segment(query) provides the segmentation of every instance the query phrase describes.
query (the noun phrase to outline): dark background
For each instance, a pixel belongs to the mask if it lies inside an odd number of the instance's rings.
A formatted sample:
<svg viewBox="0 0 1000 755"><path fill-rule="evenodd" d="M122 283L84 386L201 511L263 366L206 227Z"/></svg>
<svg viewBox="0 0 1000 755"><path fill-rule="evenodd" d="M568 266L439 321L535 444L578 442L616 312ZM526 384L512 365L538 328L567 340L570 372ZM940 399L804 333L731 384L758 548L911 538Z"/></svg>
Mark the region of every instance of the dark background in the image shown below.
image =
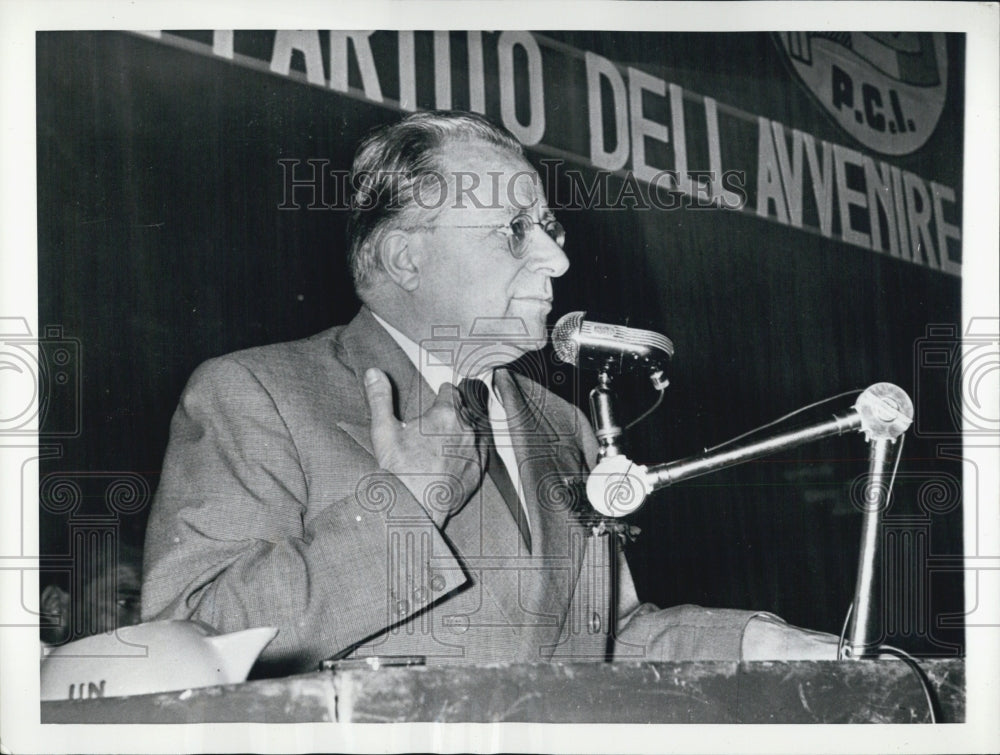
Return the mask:
<svg viewBox="0 0 1000 755"><path fill-rule="evenodd" d="M37 34L39 323L80 344L74 367L81 391L52 394L41 435L61 444L62 454L42 463L41 553L67 554L74 524L104 516L127 539L140 542L160 467L173 411L187 377L206 358L248 346L301 337L349 320L358 307L345 266L344 212L319 209L280 210L284 188L280 159L329 159L331 167L348 168L356 141L371 127L398 118L397 111L124 33L53 32ZM926 558L962 554L961 463L940 459L938 442L957 438L956 420L949 411L954 341L939 337L946 364L930 370L916 358L930 326L960 323L960 279L743 214L717 211L614 212L562 207L572 268L556 285L556 316L579 308L655 328L675 341L676 352L664 405L627 435L632 458L650 464L687 456L819 399L881 381L895 382L914 398L923 428L935 428L936 437L909 433L888 523L910 543L898 558L913 568L885 602L894 614L885 639L914 653L949 654L962 644L962 630L938 627L939 617L963 612L961 573L929 572ZM859 435L819 443L661 491L631 519L643 532L627 551L641 597L665 605L684 603L772 610L793 623L838 633L853 594L861 515L850 501L851 483L867 470L867 445ZM544 32L546 36L637 66L686 88L862 151L797 84L769 34L629 34ZM961 189L964 38L950 35L948 102L937 129L926 146L891 163ZM541 355L551 388L584 406L594 376L558 366L547 352ZM643 380L617 380L622 416L637 416L654 397ZM140 478L128 505L108 508L110 483ZM59 480L75 480L82 494L74 509L53 493ZM854 403L850 395L798 419L817 421ZM497 98L487 84L488 112Z"/></svg>

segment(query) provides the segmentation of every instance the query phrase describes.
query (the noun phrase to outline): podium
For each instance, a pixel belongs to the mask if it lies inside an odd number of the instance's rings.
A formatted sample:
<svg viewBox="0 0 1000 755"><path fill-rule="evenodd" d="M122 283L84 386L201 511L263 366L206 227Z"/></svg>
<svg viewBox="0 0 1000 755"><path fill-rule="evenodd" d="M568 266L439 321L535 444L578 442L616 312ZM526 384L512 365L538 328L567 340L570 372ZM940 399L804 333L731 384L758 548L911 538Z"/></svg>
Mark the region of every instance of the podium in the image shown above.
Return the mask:
<svg viewBox="0 0 1000 755"><path fill-rule="evenodd" d="M890 660L798 662L582 663L479 666L439 666L318 672L277 679L129 697L41 702L41 723L59 723L360 722L709 723L929 723L929 701L915 671L902 661ZM965 718L965 667L962 659L919 661L932 692L937 722L961 723Z"/></svg>

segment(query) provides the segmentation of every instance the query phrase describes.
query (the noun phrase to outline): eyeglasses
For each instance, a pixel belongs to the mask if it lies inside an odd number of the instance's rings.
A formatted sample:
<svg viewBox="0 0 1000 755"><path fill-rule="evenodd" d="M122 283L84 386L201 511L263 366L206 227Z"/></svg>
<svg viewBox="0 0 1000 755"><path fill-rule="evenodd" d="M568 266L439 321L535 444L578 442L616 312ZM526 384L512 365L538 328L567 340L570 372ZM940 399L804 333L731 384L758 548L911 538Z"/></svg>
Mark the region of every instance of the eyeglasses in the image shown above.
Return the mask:
<svg viewBox="0 0 1000 755"><path fill-rule="evenodd" d="M523 258L528 250L528 236L535 226L539 226L561 249L565 246L565 230L561 223L552 217L544 218L540 221L536 221L528 213L518 213L507 225L441 225L419 226L429 228L488 228L500 231L507 237L509 250L512 256L517 259Z"/></svg>

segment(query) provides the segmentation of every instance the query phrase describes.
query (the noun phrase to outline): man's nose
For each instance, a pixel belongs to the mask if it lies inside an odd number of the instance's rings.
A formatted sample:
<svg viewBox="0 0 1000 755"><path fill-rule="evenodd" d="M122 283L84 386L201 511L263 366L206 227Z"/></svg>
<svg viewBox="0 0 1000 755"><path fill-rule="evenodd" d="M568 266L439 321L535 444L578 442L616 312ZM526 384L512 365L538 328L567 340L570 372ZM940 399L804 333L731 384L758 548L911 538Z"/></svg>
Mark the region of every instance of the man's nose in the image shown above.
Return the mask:
<svg viewBox="0 0 1000 755"><path fill-rule="evenodd" d="M536 227L529 240L528 265L533 271L540 272L550 277L559 277L566 273L571 263L562 247L541 228Z"/></svg>

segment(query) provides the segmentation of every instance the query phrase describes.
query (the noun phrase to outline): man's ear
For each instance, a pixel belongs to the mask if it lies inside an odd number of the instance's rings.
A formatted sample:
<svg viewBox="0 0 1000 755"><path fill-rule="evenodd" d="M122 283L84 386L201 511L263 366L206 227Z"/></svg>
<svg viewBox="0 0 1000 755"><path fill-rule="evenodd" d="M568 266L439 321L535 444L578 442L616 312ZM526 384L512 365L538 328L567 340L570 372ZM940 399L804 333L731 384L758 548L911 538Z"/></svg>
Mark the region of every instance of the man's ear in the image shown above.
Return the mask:
<svg viewBox="0 0 1000 755"><path fill-rule="evenodd" d="M400 230L391 230L382 236L378 251L383 269L390 280L407 292L412 292L419 287L420 271L416 251L411 244L411 237L407 232Z"/></svg>
<svg viewBox="0 0 1000 755"><path fill-rule="evenodd" d="M44 588L41 594L40 605L42 616L43 638L50 642L58 642L67 636L70 623L70 596L66 591L54 584L50 584Z"/></svg>

